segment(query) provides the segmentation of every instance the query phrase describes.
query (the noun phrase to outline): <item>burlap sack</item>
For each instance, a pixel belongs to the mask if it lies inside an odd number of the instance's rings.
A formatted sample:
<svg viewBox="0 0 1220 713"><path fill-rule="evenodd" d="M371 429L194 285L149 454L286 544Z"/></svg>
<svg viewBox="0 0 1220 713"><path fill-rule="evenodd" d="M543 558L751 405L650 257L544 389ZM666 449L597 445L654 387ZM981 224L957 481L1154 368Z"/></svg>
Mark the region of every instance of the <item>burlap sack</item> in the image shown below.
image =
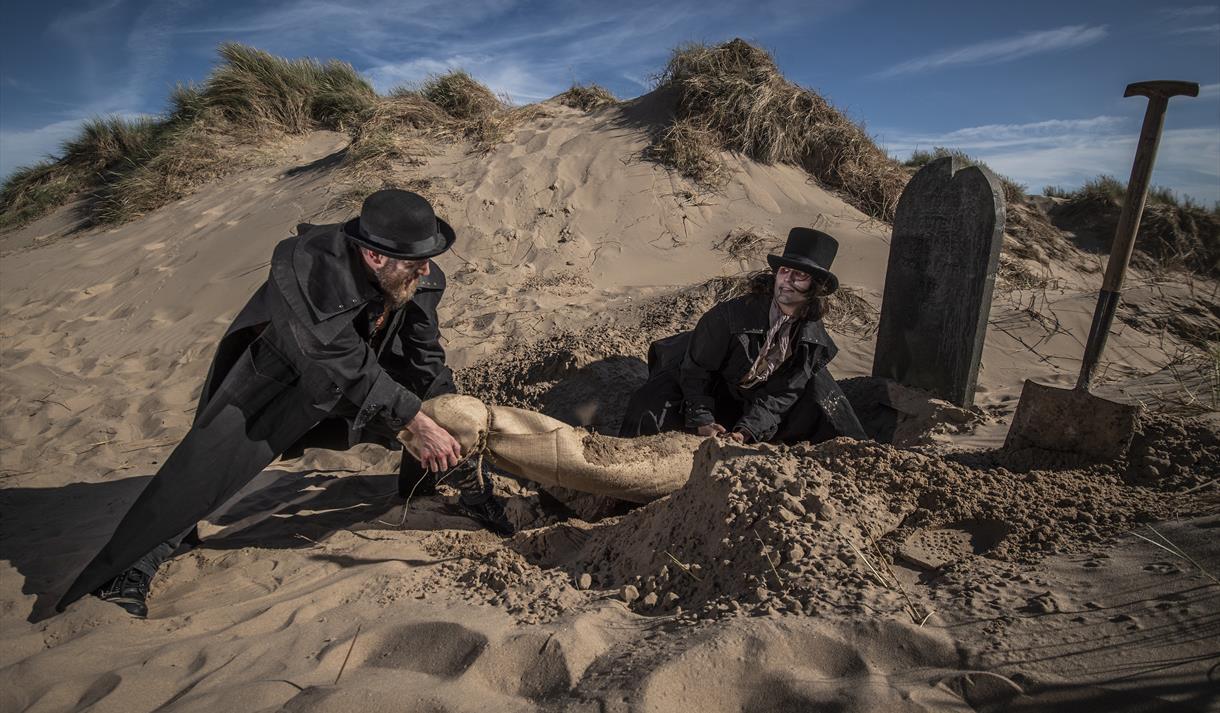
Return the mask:
<svg viewBox="0 0 1220 713"><path fill-rule="evenodd" d="M681 434L671 434L643 439L620 439L597 435L535 412L511 407L487 406L473 396L445 395L423 402L422 411L451 433L461 446L463 456L475 457L480 451L496 466L517 476L549 486L557 486L638 503L650 502L680 488L688 479L698 438ZM411 453L419 455L410 433L405 431L399 437Z"/></svg>

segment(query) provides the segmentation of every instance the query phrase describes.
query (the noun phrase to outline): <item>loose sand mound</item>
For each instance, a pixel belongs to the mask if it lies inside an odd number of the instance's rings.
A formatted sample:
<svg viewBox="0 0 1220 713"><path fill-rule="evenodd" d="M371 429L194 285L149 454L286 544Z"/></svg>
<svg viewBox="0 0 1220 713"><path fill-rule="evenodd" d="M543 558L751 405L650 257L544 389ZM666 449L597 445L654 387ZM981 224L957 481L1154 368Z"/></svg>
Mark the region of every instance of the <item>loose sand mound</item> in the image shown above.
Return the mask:
<svg viewBox="0 0 1220 713"><path fill-rule="evenodd" d="M1061 469L1062 457L1029 451L965 454L951 457L841 439L816 446L742 447L709 440L700 448L689 483L671 496L583 533L589 540L576 552L565 552L547 539L554 536L572 540L571 533L546 530L520 538L519 549L546 564L560 566L602 588L624 587L623 597L644 613L697 608L703 616L783 610L811 615L826 613L828 608L864 606L880 610L905 605L882 561L896 552L919 567L969 564L977 554L992 560L1029 563L1051 552L1075 552L1150 520L1199 514L1206 506L1185 492L1220 475L1220 442L1200 424L1161 418L1149 423L1135 445L1135 462ZM1163 466L1163 476L1138 479L1149 457L1159 462L1169 455L1164 444L1172 444L1173 461Z"/></svg>

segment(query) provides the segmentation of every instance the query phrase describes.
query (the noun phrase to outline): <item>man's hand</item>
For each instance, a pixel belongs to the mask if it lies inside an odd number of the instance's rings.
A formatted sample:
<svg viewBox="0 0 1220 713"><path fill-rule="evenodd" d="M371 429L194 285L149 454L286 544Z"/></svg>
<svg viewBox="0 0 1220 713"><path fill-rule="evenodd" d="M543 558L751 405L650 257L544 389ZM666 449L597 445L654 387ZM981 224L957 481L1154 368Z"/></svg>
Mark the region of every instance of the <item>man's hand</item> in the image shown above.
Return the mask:
<svg viewBox="0 0 1220 713"><path fill-rule="evenodd" d="M696 434L702 437L710 437L725 433L726 429L718 423L713 423L697 427Z"/></svg>
<svg viewBox="0 0 1220 713"><path fill-rule="evenodd" d="M419 461L426 471L443 472L454 467L461 459L460 445L452 435L421 411L405 427L417 440L419 451Z"/></svg>
<svg viewBox="0 0 1220 713"><path fill-rule="evenodd" d="M745 443L746 437L744 433L737 431L729 432L724 434L724 437L730 440L734 441L738 443Z"/></svg>

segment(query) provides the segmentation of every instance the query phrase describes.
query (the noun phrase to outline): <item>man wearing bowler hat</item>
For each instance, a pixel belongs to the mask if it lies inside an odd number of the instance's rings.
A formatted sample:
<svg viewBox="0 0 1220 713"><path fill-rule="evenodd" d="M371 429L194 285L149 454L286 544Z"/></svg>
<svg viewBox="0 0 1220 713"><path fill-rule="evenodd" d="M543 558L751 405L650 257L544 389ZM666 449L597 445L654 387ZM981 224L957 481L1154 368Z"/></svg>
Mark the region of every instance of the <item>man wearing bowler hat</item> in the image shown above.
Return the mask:
<svg viewBox="0 0 1220 713"><path fill-rule="evenodd" d="M439 339L437 308L445 286L445 276L431 258L448 250L456 239L453 229L418 194L393 189L374 192L364 201L360 215L345 223L298 226L297 236L280 242L274 249L268 278L239 313L220 342L202 390L193 426L124 516L113 535L60 600L59 610L89 592L144 617L148 587L157 569L202 520L280 456L297 457L305 447L345 449L362 442L398 449L397 433L406 429L422 444L418 462L404 451L399 478L399 493L429 491L434 483L424 474L449 471L462 492L459 509L500 534L512 533L510 523L471 461L462 462L457 441L419 409L422 400L455 390Z"/></svg>
<svg viewBox="0 0 1220 713"><path fill-rule="evenodd" d="M767 256L772 270L753 276L746 295L719 303L702 316L694 330L654 342L649 349L649 380L630 398L620 435L631 437L684 428L701 436L718 436L742 442L819 442L838 436L867 438L852 408L826 367L838 350L822 324L828 298L839 286L830 268L838 248L837 240L822 231L799 227L790 231L783 254Z"/></svg>

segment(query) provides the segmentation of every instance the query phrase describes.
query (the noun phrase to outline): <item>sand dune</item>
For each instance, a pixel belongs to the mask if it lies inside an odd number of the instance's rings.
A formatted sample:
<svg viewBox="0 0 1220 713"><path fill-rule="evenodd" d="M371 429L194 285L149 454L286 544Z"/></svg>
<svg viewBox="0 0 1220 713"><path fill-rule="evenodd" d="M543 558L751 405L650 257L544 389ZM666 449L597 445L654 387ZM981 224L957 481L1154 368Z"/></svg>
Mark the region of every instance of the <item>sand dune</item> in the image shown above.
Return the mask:
<svg viewBox="0 0 1220 713"><path fill-rule="evenodd" d="M346 218L338 156L347 138L322 131L283 144L274 164L243 171L131 223L106 230L76 229L71 206L0 239L0 345L4 388L0 394L0 710L583 711L1215 710L1220 587L1199 569L1220 572L1214 480L1220 467L1215 412L1187 422L1170 413L1152 422L1129 462L1105 468L979 454L1000 442L1024 379L1073 384L1100 279L1094 255L1047 264L1010 258L1030 280L1000 279L987 336L976 411L966 417L923 399L910 406L911 451L873 443L726 452L706 445L686 490L637 510L593 523L570 519L532 488L502 481L522 533L505 542L446 511L443 497L421 499L406 513L393 493L397 456L372 447L275 463L205 526L205 545L173 560L155 580L147 621L89 597L55 617L49 608L187 429L216 340L265 275L271 248L298 224ZM717 295L705 281L761 267L792 225L815 225L842 241L836 271L860 310L830 327L842 351L831 369L839 379L869 374L890 231L799 171L726 155L732 178L721 193L706 193L639 156L657 108L649 97L587 114L553 103L484 156L452 143L399 175L404 184L423 178L460 238L439 261L451 279L441 313L446 349L464 387L487 399L537 408L574 423L613 429L629 391L642 381L648 340L691 324ZM1105 356L1101 392L1163 409L1199 398L1208 377L1181 357L1195 348L1166 324L1216 300L1215 282L1136 273ZM1146 523L1194 557L1198 567L1128 532L1156 539ZM743 497L758 519L748 528L725 510ZM894 571L880 574L872 546L894 556ZM744 229L762 238L742 246L726 239ZM730 476L750 493L714 489ZM920 567L919 557L940 557L941 569Z"/></svg>

